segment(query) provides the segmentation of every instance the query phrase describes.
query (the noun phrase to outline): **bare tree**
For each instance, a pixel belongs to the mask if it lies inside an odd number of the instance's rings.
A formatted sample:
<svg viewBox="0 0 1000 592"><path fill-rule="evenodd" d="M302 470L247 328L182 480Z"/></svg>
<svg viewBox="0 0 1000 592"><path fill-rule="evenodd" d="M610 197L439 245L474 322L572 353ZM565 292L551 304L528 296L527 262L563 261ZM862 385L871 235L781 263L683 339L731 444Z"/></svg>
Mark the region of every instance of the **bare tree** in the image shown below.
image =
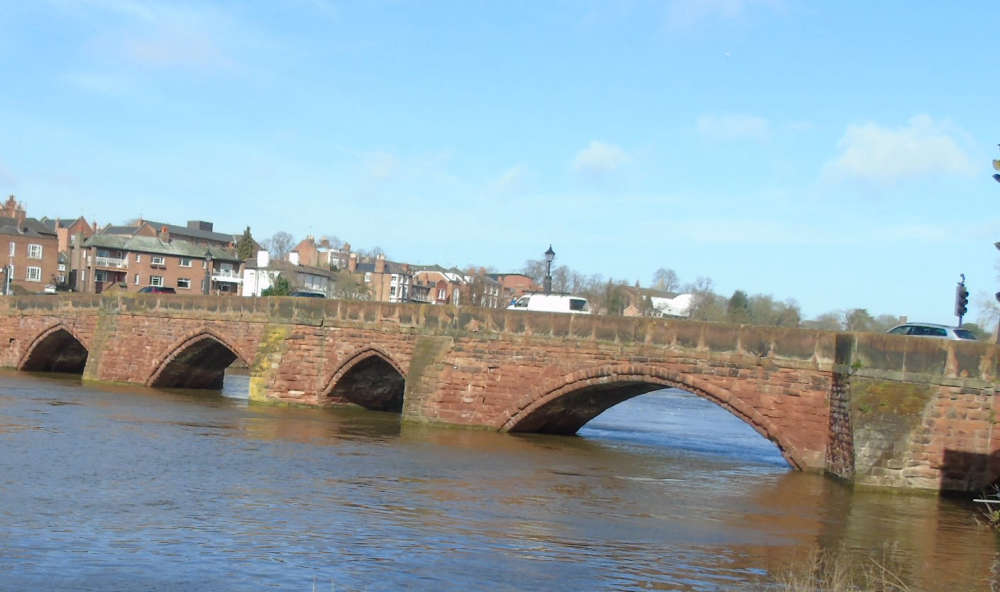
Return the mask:
<svg viewBox="0 0 1000 592"><path fill-rule="evenodd" d="M531 278L538 284L542 284L545 276L546 266L546 262L542 260L526 260L522 268L522 273Z"/></svg>
<svg viewBox="0 0 1000 592"><path fill-rule="evenodd" d="M261 244L262 248L268 250L273 258L277 260L282 260L286 259L293 246L294 240L291 234L283 231L278 231L269 239L264 240Z"/></svg>
<svg viewBox="0 0 1000 592"><path fill-rule="evenodd" d="M336 299L351 300L369 300L371 296L369 288L358 277L346 270L341 270L336 273L332 279L333 283L331 291L331 297Z"/></svg>
<svg viewBox="0 0 1000 592"><path fill-rule="evenodd" d="M653 286L659 290L670 293L676 293L680 286L679 278L673 269L666 268L660 268L654 273L653 280Z"/></svg>

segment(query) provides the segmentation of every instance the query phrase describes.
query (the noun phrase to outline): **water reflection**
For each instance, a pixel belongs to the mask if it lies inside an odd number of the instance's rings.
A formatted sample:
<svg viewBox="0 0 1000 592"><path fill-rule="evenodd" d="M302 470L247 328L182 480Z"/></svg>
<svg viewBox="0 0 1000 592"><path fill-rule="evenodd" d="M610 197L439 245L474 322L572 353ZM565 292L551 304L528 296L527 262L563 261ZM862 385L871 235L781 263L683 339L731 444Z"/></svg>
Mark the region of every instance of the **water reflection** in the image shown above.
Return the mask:
<svg viewBox="0 0 1000 592"><path fill-rule="evenodd" d="M887 545L920 589L988 590L996 549L995 535L975 528L970 507L939 497L856 492L838 481L790 471L773 446L719 409L700 407L700 400L672 393L657 393L633 400L635 407L609 410L633 419L600 417L577 438L503 434L400 423L398 415L357 410L276 408L216 394L84 386L75 381L1 374L0 393L0 588L61 590L150 589L312 589L363 590L428 589L747 590L812 550L844 548L862 557Z"/></svg>

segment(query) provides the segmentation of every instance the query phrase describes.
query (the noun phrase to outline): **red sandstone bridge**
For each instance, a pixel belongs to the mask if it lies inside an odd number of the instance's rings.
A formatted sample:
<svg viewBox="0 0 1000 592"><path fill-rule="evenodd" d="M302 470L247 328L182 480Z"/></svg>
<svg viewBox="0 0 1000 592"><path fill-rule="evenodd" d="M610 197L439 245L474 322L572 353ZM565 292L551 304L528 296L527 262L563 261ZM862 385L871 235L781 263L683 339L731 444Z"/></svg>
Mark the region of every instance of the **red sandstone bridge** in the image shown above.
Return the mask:
<svg viewBox="0 0 1000 592"><path fill-rule="evenodd" d="M994 345L874 334L858 334L678 321L566 315L457 307L283 298L256 298L119 295L14 296L0 301L0 366L25 370L81 373L86 380L157 386L220 389L225 369L238 359L250 367L250 396L253 401L315 405L355 404L369 409L399 411L404 420L483 427L502 431L571 434L606 409L629 398L663 387L676 387L708 399L736 415L776 445L795 469L822 471L866 485L975 491L1000 477L1000 431L997 396L1000 350Z"/></svg>

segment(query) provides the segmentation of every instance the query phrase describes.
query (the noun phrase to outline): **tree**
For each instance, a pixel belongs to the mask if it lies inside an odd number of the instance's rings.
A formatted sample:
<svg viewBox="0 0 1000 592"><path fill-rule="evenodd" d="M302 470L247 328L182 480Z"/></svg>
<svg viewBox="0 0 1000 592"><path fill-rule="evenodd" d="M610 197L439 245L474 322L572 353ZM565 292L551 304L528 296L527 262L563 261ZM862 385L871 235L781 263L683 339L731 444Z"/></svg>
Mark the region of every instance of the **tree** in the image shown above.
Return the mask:
<svg viewBox="0 0 1000 592"><path fill-rule="evenodd" d="M866 309L857 308L850 311L845 315L844 327L848 331L871 332L876 330L876 324L875 320Z"/></svg>
<svg viewBox="0 0 1000 592"><path fill-rule="evenodd" d="M242 260L246 260L254 257L258 248L256 241L252 237L250 226L247 226L242 236L236 241L237 255Z"/></svg>
<svg viewBox="0 0 1000 592"><path fill-rule="evenodd" d="M567 266L560 266L552 271L552 288L553 292L569 292L571 271Z"/></svg>
<svg viewBox="0 0 1000 592"><path fill-rule="evenodd" d="M741 290L735 290L733 294L730 298L727 304L727 319L733 323L749 323L751 319L749 298L745 292Z"/></svg>
<svg viewBox="0 0 1000 592"><path fill-rule="evenodd" d="M272 257L277 260L284 260L290 252L292 248L294 240L291 234L283 231L278 231L269 239L265 240L262 246L269 251Z"/></svg>
<svg viewBox="0 0 1000 592"><path fill-rule="evenodd" d="M781 327L799 327L801 323L801 312L798 303L790 299L778 305L779 310L774 325Z"/></svg>
<svg viewBox="0 0 1000 592"><path fill-rule="evenodd" d="M274 280L272 286L260 292L262 296L286 296L292 293L292 289L290 283L284 276L279 274Z"/></svg>
<svg viewBox="0 0 1000 592"><path fill-rule="evenodd" d="M607 315L621 316L628 303L628 299L624 291L624 286L616 283L609 279L605 287L603 298L602 307Z"/></svg>
<svg viewBox="0 0 1000 592"><path fill-rule="evenodd" d="M714 321L718 322L726 320L728 300L714 293L712 278L700 276L694 282L686 285L683 291L693 295L689 316L692 320Z"/></svg>
<svg viewBox="0 0 1000 592"><path fill-rule="evenodd" d="M834 331L838 331L843 330L842 314L838 312L828 312L818 316L814 319L803 323L803 327L812 329Z"/></svg>
<svg viewBox="0 0 1000 592"><path fill-rule="evenodd" d="M679 289L680 285L679 279L674 270L667 268L658 268L654 274L653 279L653 286L659 290L670 293L674 293Z"/></svg>
<svg viewBox="0 0 1000 592"><path fill-rule="evenodd" d="M331 298L346 300L370 300L370 289L359 278L347 270L340 270L332 277L333 285L331 293Z"/></svg>
<svg viewBox="0 0 1000 592"><path fill-rule="evenodd" d="M538 284L542 284L545 276L546 266L546 262L543 260L527 260L522 267L522 273L531 278Z"/></svg>
<svg viewBox="0 0 1000 592"><path fill-rule="evenodd" d="M321 243L325 241L332 249L340 249L344 244L342 240L335 235L324 235L319 238Z"/></svg>

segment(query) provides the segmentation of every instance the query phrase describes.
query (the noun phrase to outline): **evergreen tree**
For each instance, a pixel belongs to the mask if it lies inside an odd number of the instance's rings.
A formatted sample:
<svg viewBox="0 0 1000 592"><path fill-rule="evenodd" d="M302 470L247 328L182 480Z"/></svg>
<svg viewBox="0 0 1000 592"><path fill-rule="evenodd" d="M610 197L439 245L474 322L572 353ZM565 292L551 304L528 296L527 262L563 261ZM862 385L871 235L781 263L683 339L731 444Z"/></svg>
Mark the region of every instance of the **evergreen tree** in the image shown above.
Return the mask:
<svg viewBox="0 0 1000 592"><path fill-rule="evenodd" d="M747 294L741 290L736 290L729 300L727 308L727 316L729 321L735 323L746 323L750 322L750 303Z"/></svg>
<svg viewBox="0 0 1000 592"><path fill-rule="evenodd" d="M275 279L272 286L262 291L261 296L288 296L292 291L290 284L286 278L279 274Z"/></svg>
<svg viewBox="0 0 1000 592"><path fill-rule="evenodd" d="M237 241L236 245L238 257L242 260L250 259L254 257L258 248L256 241L252 238L250 227L247 226L242 236Z"/></svg>

